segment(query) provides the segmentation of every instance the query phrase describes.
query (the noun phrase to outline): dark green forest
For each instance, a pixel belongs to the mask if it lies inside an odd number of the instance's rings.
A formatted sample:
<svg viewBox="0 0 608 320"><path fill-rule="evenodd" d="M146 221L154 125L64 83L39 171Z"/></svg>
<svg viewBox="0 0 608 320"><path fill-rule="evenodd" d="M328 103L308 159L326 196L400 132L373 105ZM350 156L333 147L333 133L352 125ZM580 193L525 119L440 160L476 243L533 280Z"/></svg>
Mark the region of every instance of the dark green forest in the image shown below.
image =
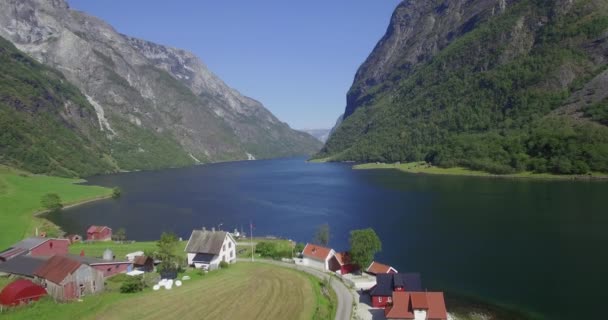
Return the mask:
<svg viewBox="0 0 608 320"><path fill-rule="evenodd" d="M563 174L583 174L593 171L608 172L608 101L603 101L586 107L576 116L559 112L560 108L568 103L575 92L580 90L594 77L606 70L608 66L594 59L588 47L608 33L608 12L596 8L593 1L576 1L573 9L564 14L557 14L554 1L529 0L520 2L501 15L485 22L451 43L429 62L415 66L414 71L405 74L403 70L394 70L390 78L375 88L364 104L345 120L316 157L338 161L347 160L366 162L426 161L442 167L462 166L498 174L504 174L524 171L547 172ZM513 54L509 39L512 29L523 20L534 37L533 48L522 54ZM565 70L576 76L566 86L558 85L559 72ZM546 21L540 27L538 21Z"/></svg>

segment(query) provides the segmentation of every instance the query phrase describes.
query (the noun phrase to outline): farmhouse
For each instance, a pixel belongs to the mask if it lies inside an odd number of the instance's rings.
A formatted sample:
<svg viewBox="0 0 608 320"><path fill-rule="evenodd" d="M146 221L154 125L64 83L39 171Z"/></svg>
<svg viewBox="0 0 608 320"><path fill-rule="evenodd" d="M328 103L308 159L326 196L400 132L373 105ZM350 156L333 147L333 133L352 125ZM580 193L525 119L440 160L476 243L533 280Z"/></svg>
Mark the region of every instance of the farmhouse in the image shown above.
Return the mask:
<svg viewBox="0 0 608 320"><path fill-rule="evenodd" d="M332 249L309 243L305 247L302 253L303 257L303 264L312 267L320 269L326 271L330 270L329 262L335 254L335 251Z"/></svg>
<svg viewBox="0 0 608 320"><path fill-rule="evenodd" d="M351 262L351 258L349 252L340 252L342 253L337 253L330 259L329 264L329 269L334 272L337 272L343 275L354 272L358 269L357 265Z"/></svg>
<svg viewBox="0 0 608 320"><path fill-rule="evenodd" d="M196 268L211 269L217 269L221 260L230 263L236 262L236 242L230 233L222 231L215 231L213 228L211 231L205 230L194 230L191 235L186 247L188 264Z"/></svg>
<svg viewBox="0 0 608 320"><path fill-rule="evenodd" d="M47 294L46 290L42 287L36 284L29 280L23 279L18 279L5 287L0 293L0 305L7 306L14 306L28 303L39 300L39 299Z"/></svg>
<svg viewBox="0 0 608 320"><path fill-rule="evenodd" d="M390 319L427 320L447 320L447 313L445 305L443 293L441 292L394 292L393 294L392 305L387 306L385 310L385 318Z"/></svg>
<svg viewBox="0 0 608 320"><path fill-rule="evenodd" d="M87 240L90 241L110 241L112 237L112 229L106 226L97 226L93 225L88 228L87 233Z"/></svg>
<svg viewBox="0 0 608 320"><path fill-rule="evenodd" d="M33 273L36 277L43 285L46 289L48 294L58 301L67 301L77 299L89 294L94 294L103 291L104 287L104 277L102 273L89 266L67 257L55 255L49 259Z"/></svg>
<svg viewBox="0 0 608 320"><path fill-rule="evenodd" d="M51 256L57 254L64 255L68 253L69 239L61 239L37 237L32 237L23 240L13 245L8 249L0 253L0 262L4 262L21 255L38 256Z"/></svg>
<svg viewBox="0 0 608 320"><path fill-rule="evenodd" d="M367 273L374 275L386 273L398 273L398 271L392 267L384 264L373 261L370 265L366 270Z"/></svg>
<svg viewBox="0 0 608 320"><path fill-rule="evenodd" d="M405 292L403 291L413 292L422 290L420 273L398 273L394 274L390 273L388 274L378 274L376 277L376 285L370 289L370 294L373 308L383 308L392 302L393 292Z"/></svg>

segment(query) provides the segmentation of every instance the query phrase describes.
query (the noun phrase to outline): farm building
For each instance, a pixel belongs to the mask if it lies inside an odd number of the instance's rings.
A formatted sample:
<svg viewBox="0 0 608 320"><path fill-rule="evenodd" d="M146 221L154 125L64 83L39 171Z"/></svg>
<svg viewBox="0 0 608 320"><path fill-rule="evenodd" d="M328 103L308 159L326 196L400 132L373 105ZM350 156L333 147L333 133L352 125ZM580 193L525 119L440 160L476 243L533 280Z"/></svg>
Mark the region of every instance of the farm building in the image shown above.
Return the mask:
<svg viewBox="0 0 608 320"><path fill-rule="evenodd" d="M206 230L194 230L191 235L186 247L188 264L196 268L211 269L216 269L221 261L232 263L236 262L236 242L230 233L222 231L215 231L214 229L210 231Z"/></svg>
<svg viewBox="0 0 608 320"><path fill-rule="evenodd" d="M41 256L51 256L56 254L63 255L68 253L69 239L61 239L37 237L32 237L23 240L13 245L8 249L0 253L0 261L7 261L20 255Z"/></svg>
<svg viewBox="0 0 608 320"><path fill-rule="evenodd" d="M134 258L133 264L133 268L136 270L147 272L153 272L154 270L154 259L151 257L141 255L143 256L138 256Z"/></svg>
<svg viewBox="0 0 608 320"><path fill-rule="evenodd" d="M47 294L46 290L42 287L36 284L29 280L24 279L20 279L11 283L4 288L0 293L0 305L7 306L14 306L27 303L38 300Z"/></svg>
<svg viewBox="0 0 608 320"><path fill-rule="evenodd" d="M112 229L106 226L97 226L93 225L88 228L87 233L87 240L90 241L111 241L112 237Z"/></svg>
<svg viewBox="0 0 608 320"><path fill-rule="evenodd" d="M307 244L302 252L303 258L302 260L304 265L305 265L327 271L330 269L329 262L335 254L335 252L333 249L324 247L317 245L311 244Z"/></svg>
<svg viewBox="0 0 608 320"><path fill-rule="evenodd" d="M34 272L41 266L45 263L48 257L40 257L22 256L18 256L6 262L0 264L0 274L14 275L31 278L35 278Z"/></svg>
<svg viewBox="0 0 608 320"><path fill-rule="evenodd" d="M374 275L386 273L398 273L398 271L392 267L384 264L373 261L370 265L366 270L367 273Z"/></svg>
<svg viewBox="0 0 608 320"><path fill-rule="evenodd" d="M125 255L126 259L129 261L134 261L136 257L145 255L143 251L134 251L136 252L129 253Z"/></svg>
<svg viewBox="0 0 608 320"><path fill-rule="evenodd" d="M351 262L351 258L349 252L344 252L340 253L337 253L330 259L329 264L329 269L334 272L338 272L343 275L351 273L359 269L357 265Z"/></svg>
<svg viewBox="0 0 608 320"><path fill-rule="evenodd" d="M420 274L416 273L407 273L395 274L390 273L386 274L378 274L376 277L376 285L369 290L373 307L378 308L382 308L393 302L392 301L393 292L402 292L406 291L411 292L422 290L421 279Z"/></svg>
<svg viewBox="0 0 608 320"><path fill-rule="evenodd" d="M68 257L83 264L87 265L103 273L104 277L110 277L120 273L125 273L131 270L134 262L124 261L114 261L112 254L108 257L104 257L104 259L100 259L92 257L72 255L69 255Z"/></svg>
<svg viewBox="0 0 608 320"><path fill-rule="evenodd" d="M67 235L65 238L69 240L71 245L72 244L75 243L80 242L82 241L82 237L80 235L74 234L69 234L71 235Z"/></svg>
<svg viewBox="0 0 608 320"><path fill-rule="evenodd" d="M441 292L394 292L393 294L392 305L390 305L385 308L385 317L389 319L426 320L447 320L448 318L443 293Z"/></svg>
<svg viewBox="0 0 608 320"><path fill-rule="evenodd" d="M68 301L80 298L89 294L94 294L103 291L104 287L104 277L102 273L87 265L67 257L55 255L48 260L39 268L33 273L36 277L43 285L46 289L48 294L58 301Z"/></svg>

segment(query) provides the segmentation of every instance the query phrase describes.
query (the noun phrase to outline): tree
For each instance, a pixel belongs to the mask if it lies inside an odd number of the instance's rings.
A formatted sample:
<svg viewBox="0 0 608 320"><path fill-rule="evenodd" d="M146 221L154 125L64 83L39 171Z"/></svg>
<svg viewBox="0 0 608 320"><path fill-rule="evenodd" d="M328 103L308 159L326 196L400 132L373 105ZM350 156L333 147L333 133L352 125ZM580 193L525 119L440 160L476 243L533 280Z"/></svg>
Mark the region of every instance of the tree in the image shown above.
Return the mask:
<svg viewBox="0 0 608 320"><path fill-rule="evenodd" d="M120 242L121 242L125 241L127 236L126 233L126 229L124 228L119 228L115 234L115 239Z"/></svg>
<svg viewBox="0 0 608 320"><path fill-rule="evenodd" d="M115 199L120 198L122 194L122 190L118 187L114 187L112 190L112 197Z"/></svg>
<svg viewBox="0 0 608 320"><path fill-rule="evenodd" d="M316 232L314 237L313 239L313 243L324 246L328 246L330 237L330 231L328 223L321 225Z"/></svg>
<svg viewBox="0 0 608 320"><path fill-rule="evenodd" d="M351 258L353 262L363 268L367 267L373 260L376 253L380 252L382 248L380 240L374 230L370 228L365 229L351 231L349 240L351 248L350 251Z"/></svg>
<svg viewBox="0 0 608 320"><path fill-rule="evenodd" d="M43 207L51 211L57 211L62 209L64 207L62 206L60 196L54 193L50 193L44 195L41 200L41 203Z"/></svg>
<svg viewBox="0 0 608 320"><path fill-rule="evenodd" d="M160 240L157 243L158 250L156 254L158 259L162 260L158 268L158 272L167 272L178 271L180 263L180 257L176 254L179 241L175 234L171 233L164 232L161 236Z"/></svg>

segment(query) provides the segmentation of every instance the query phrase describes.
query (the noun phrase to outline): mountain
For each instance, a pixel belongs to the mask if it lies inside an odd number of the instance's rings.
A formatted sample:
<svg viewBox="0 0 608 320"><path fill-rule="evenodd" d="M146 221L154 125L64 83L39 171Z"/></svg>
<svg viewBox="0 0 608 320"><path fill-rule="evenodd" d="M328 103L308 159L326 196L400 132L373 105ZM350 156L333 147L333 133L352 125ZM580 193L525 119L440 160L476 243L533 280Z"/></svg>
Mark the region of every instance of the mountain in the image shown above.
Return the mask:
<svg viewBox="0 0 608 320"><path fill-rule="evenodd" d="M52 69L58 70L63 77L60 81L66 85L71 82L80 107L87 110L85 130L74 118L62 114L57 105L53 105L55 116L59 114L62 128L98 147L95 153L106 165L90 164L97 169L83 171L73 166L64 158L50 158L65 171L78 174L101 173L119 169L124 170L152 169L218 161L278 157L312 154L322 145L310 135L294 130L276 118L259 102L244 96L227 85L191 53L123 35L101 20L71 9L64 0L1 0L0 5L0 35L45 67L28 60L27 64L58 76ZM26 118L31 116L13 105L10 109L3 105L3 110ZM30 161L15 155L19 164ZM38 167L34 172L48 172L44 168ZM30 81L24 77L21 82L26 86ZM96 131L91 127L91 123L96 124ZM45 117L44 110L38 110Z"/></svg>
<svg viewBox="0 0 608 320"><path fill-rule="evenodd" d="M497 173L508 173L526 170L561 173L608 172L608 29L608 3L604 0L451 0L413 1L405 0L397 6L386 33L360 68L348 93L344 121L316 157L364 162L427 161L443 167L462 166Z"/></svg>
<svg viewBox="0 0 608 320"><path fill-rule="evenodd" d="M331 129L303 129L299 131L301 131L305 132L311 135L321 142L325 142L328 139Z"/></svg>

